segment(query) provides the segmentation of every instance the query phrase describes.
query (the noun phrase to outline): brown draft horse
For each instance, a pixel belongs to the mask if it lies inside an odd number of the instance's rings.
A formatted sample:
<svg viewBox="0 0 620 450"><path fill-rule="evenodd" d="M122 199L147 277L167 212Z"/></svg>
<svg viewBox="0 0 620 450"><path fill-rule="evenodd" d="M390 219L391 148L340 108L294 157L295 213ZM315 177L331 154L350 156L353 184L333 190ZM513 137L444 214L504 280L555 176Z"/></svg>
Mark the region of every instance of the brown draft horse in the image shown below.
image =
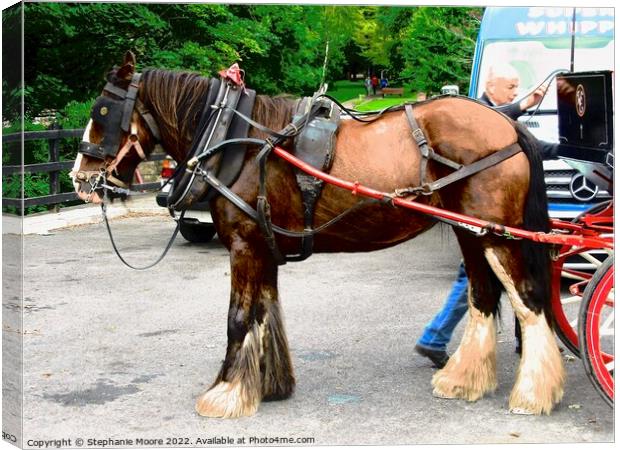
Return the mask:
<svg viewBox="0 0 620 450"><path fill-rule="evenodd" d="M509 403L512 413L548 414L563 396L564 367L551 327L548 250L541 245L489 235L481 237L455 227L470 282L468 323L459 346L445 367L432 376L434 396L474 401L496 388L496 336L495 319L502 287L506 290L522 328L523 352ZM285 399L294 393L295 378L283 322L277 285L278 267L257 224L221 195L210 202L218 236L231 254L231 290L227 329L228 339L225 359L214 383L196 402L198 414L211 417L237 417L255 414L262 399ZM445 97L416 104L413 111L433 150L465 165L518 141L523 151L495 166L417 200L421 202L506 225L547 232L548 222L541 160L530 134L521 126L485 106L463 98ZM347 119L340 124L331 174L386 192L420 183L420 155L403 111L399 109L368 125ZM137 96L159 124L162 145L173 158L180 162L188 151L208 87L208 79L194 74L151 69L143 72ZM401 243L431 228L437 221L431 217L380 203L366 206L315 236L314 252L354 252L381 249ZM292 167L272 154L268 158L267 185L273 223L294 230L303 230L302 202ZM252 119L278 131L291 121L294 100L257 96ZM351 193L326 184L316 207L314 226L320 226L358 201ZM249 149L240 176L230 188L252 206L256 205L259 170L255 157L258 149ZM108 82L127 90L135 68L135 58L128 52L122 66L109 72ZM152 151L154 139L140 115L134 109L132 122L145 153ZM116 167L117 177L129 183L140 158L131 150ZM101 169L103 161L79 155L74 172ZM281 252L293 255L299 251L299 238L276 237ZM102 139L102 130L92 120L83 139L97 145ZM427 176L435 180L451 171L430 161ZM87 199L88 183L74 178L76 190L82 199ZM89 199L96 203L103 201L96 192ZM253 127L250 135L265 137ZM121 146L128 138L128 133L121 133ZM105 157L109 165L114 155Z"/></svg>

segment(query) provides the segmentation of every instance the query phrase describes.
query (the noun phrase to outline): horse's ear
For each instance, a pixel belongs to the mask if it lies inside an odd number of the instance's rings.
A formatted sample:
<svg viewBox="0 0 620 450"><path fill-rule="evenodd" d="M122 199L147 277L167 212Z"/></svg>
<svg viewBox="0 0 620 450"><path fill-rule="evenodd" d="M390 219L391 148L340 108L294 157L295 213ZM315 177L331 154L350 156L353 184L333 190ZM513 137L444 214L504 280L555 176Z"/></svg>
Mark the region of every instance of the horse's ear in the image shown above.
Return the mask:
<svg viewBox="0 0 620 450"><path fill-rule="evenodd" d="M135 65L130 63L125 63L121 68L117 70L116 75L117 79L122 79L130 81L131 80L135 70Z"/></svg>
<svg viewBox="0 0 620 450"><path fill-rule="evenodd" d="M134 53L128 50L124 56L123 65L132 64L135 68L136 64L136 59Z"/></svg>

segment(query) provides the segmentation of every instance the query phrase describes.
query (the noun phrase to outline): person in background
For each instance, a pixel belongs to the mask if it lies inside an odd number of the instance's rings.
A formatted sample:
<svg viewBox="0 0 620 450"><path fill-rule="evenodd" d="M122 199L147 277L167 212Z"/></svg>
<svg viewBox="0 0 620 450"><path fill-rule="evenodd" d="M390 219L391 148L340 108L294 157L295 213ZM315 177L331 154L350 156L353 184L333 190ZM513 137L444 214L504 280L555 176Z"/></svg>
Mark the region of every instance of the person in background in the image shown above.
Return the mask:
<svg viewBox="0 0 620 450"><path fill-rule="evenodd" d="M372 91L372 84L370 76L369 75L365 78L365 82L364 82L366 90L366 95L369 96L371 95Z"/></svg>
<svg viewBox="0 0 620 450"><path fill-rule="evenodd" d="M456 278L442 308L432 320L426 326L422 335L418 340L415 346L416 352L430 359L436 368L443 368L449 359L446 349L456 327L467 311L468 281L463 262L461 262ZM479 101L492 107L515 120L528 109L539 104L542 100L546 91L546 86L540 86L533 92L519 102L513 103L517 97L519 85L519 74L511 65L501 64L490 67L488 72L484 91ZM552 159L557 158L557 144L538 141L542 159ZM521 354L521 338L519 325L515 318L515 335L517 339L516 353Z"/></svg>
<svg viewBox="0 0 620 450"><path fill-rule="evenodd" d="M377 76L375 75L373 75L371 79L371 83L372 87L373 95L376 95L376 91L379 84L379 80Z"/></svg>

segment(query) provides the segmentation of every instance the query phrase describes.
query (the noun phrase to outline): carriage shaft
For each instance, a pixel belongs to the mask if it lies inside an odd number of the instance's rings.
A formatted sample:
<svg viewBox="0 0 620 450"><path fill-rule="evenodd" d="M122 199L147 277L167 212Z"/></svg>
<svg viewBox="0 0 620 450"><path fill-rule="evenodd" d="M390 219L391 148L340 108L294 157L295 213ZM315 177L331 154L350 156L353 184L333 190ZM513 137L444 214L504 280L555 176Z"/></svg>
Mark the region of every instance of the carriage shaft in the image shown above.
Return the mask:
<svg viewBox="0 0 620 450"><path fill-rule="evenodd" d="M389 199L392 204L403 207L435 217L456 222L456 225L467 228L473 226L507 238L520 238L542 243L577 246L586 249L608 248L613 249L613 241L599 237L584 236L580 234L568 234L548 233L524 230L495 223L453 212L414 201L395 197L390 194L373 189L356 182L346 181L321 171L306 163L279 146L274 146L273 150L276 155L305 172L332 185L351 191L353 195L360 195L381 200Z"/></svg>

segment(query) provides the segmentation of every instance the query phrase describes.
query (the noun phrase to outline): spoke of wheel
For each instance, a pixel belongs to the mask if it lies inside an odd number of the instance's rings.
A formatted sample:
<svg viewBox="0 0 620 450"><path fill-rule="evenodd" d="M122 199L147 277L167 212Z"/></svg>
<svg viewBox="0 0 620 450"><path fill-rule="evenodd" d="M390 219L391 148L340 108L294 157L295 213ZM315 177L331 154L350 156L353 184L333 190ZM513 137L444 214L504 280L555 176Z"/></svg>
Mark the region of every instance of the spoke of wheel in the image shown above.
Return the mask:
<svg viewBox="0 0 620 450"><path fill-rule="evenodd" d="M599 332L601 336L613 336L614 334L614 327L613 323L614 321L614 317L613 312L609 311L609 313L602 324L601 325L599 329Z"/></svg>
<svg viewBox="0 0 620 450"><path fill-rule="evenodd" d="M583 281L590 279L587 276L579 275L575 273L570 272L563 270L561 273L561 277L574 280Z"/></svg>
<svg viewBox="0 0 620 450"><path fill-rule="evenodd" d="M581 296L576 295L574 296L563 298L561 300L562 305L566 305L570 304L579 303L581 302L582 298Z"/></svg>
<svg viewBox="0 0 620 450"><path fill-rule="evenodd" d="M614 307L614 289L612 289L605 302L605 305L612 308Z"/></svg>
<svg viewBox="0 0 620 450"><path fill-rule="evenodd" d="M581 253L580 256L597 267L597 268L601 266L602 265L602 261L599 260L595 257L588 253Z"/></svg>
<svg viewBox="0 0 620 450"><path fill-rule="evenodd" d="M605 364L605 368L606 368L608 372L612 372L614 370L615 364L615 360L613 360Z"/></svg>

